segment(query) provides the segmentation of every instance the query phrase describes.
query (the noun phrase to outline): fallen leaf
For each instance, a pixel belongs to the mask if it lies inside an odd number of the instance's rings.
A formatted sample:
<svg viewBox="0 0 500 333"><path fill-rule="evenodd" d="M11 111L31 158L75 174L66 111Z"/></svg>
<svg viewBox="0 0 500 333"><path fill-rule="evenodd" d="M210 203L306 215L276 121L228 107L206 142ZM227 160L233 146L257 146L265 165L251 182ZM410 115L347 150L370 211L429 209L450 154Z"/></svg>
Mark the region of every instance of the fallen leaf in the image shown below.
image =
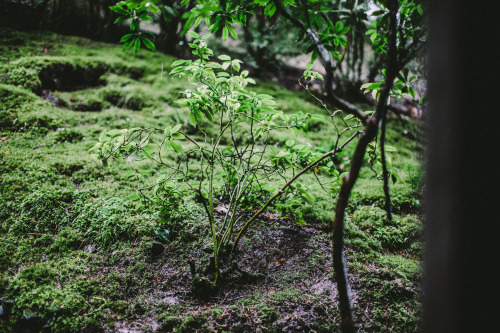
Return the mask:
<svg viewBox="0 0 500 333"><path fill-rule="evenodd" d="M287 260L283 259L277 259L274 263L275 266L280 266Z"/></svg>

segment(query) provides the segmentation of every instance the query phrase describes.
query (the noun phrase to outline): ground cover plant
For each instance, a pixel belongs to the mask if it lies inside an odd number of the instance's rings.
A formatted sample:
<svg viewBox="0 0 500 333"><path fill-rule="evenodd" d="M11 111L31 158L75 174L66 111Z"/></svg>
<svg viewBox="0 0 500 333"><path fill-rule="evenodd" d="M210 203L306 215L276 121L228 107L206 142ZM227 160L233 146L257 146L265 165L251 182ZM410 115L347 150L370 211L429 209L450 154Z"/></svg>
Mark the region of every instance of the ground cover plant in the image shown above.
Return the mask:
<svg viewBox="0 0 500 333"><path fill-rule="evenodd" d="M162 166L145 157L130 163L112 161L107 169L88 152L104 131L138 128L170 128L170 138L179 131L173 131L177 124L192 139L204 142L205 136L192 130L188 108L174 103L191 86L186 79L173 79L167 75L176 59L155 53L122 53L121 47L47 33L27 34L2 28L2 58L0 95L1 143L0 214L2 231L0 289L4 313L0 318L0 327L9 332L31 325L62 332L129 329L168 331L330 331L339 329L339 312L331 276L333 272L328 234L334 210L333 194L322 189L316 178L330 180L328 170L320 168L302 177L314 205L282 201L264 211L251 232L242 238L238 267L254 276L234 271L225 285L205 300L197 293L189 263L199 266L210 261L213 243L202 198L188 197L166 218L156 207L135 199L139 188L154 187L163 172ZM390 117L386 140L399 151L392 156L392 165L400 180L392 187L394 219L388 222L384 209L384 195L380 181L374 178L367 158L347 211L346 253L350 267L349 278L354 297L353 308L362 331L406 331L417 330L419 317L420 247L419 157L418 126L410 121L405 123ZM310 145L329 152L335 130L321 105L306 93L292 93L268 82L258 82L249 92L273 95L278 109L290 117L299 111L311 115L307 127L309 135L278 129L267 136L271 146L284 150L299 145ZM82 80L61 88L58 67L81 73ZM347 148L332 162L339 174L348 170L352 149ZM296 216L273 214L280 204ZM179 153L172 146L168 156L174 160ZM223 220L225 210L212 213ZM214 177L214 182L222 189L223 181ZM35 80L22 80L29 74ZM355 126L356 120L346 120Z"/></svg>

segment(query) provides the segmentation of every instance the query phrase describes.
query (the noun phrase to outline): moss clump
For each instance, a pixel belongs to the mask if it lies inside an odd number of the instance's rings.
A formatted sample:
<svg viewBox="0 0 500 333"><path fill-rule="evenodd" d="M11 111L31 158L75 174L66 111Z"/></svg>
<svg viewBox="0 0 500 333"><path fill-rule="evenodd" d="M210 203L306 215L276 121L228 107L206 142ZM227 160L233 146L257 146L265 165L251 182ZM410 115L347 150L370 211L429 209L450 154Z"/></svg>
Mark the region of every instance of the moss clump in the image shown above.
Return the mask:
<svg viewBox="0 0 500 333"><path fill-rule="evenodd" d="M57 235L53 243L49 248L49 252L56 253L65 253L74 250L78 249L82 245L84 238L81 232L70 227L66 227Z"/></svg>
<svg viewBox="0 0 500 333"><path fill-rule="evenodd" d="M181 325L175 329L176 333L186 332L184 333L196 331L203 332L211 332L215 331L211 329L207 324L207 319L206 314L189 314L183 321Z"/></svg>
<svg viewBox="0 0 500 333"><path fill-rule="evenodd" d="M21 203L19 216L15 219L10 229L10 231L16 234L21 235L31 232L43 233L48 232L55 233L57 229L68 224L70 216L66 210L71 199L71 194L63 192L50 193L35 191L27 196Z"/></svg>
<svg viewBox="0 0 500 333"><path fill-rule="evenodd" d="M55 136L54 137L54 141L57 143L64 143L62 142L75 143L81 141L84 137L82 133L78 131L71 129L63 129L63 130L56 132Z"/></svg>
<svg viewBox="0 0 500 333"><path fill-rule="evenodd" d="M94 199L92 202L85 203L76 207L75 210L78 211L78 215L73 222L74 227L86 233L86 238L103 246L111 245L121 239L126 239L147 234L153 234L154 230L154 222L146 223L147 219L142 220L143 216L136 216L143 221L138 222L136 219L126 216L130 207L128 203L119 198L112 198L105 200Z"/></svg>
<svg viewBox="0 0 500 333"><path fill-rule="evenodd" d="M352 224L348 224L346 233L350 242L354 238L364 238L367 244L375 242L379 244L376 248L380 249L383 248L389 251L406 251L417 252L419 248L414 246L414 243L420 244L421 224L416 215L410 215L400 218L396 216L392 222L388 222L386 213L382 208L371 206L362 206L357 208L352 217Z"/></svg>
<svg viewBox="0 0 500 333"><path fill-rule="evenodd" d="M123 99L122 92L118 89L110 87L106 87L102 89L101 89L99 93L100 97L105 101L110 103L111 105L116 106L120 105L123 103Z"/></svg>
<svg viewBox="0 0 500 333"><path fill-rule="evenodd" d="M33 317L39 317L41 321L49 327L51 332L75 332L87 328L98 327L95 313L89 316L85 315L94 304L96 300L84 298L75 285L66 283L65 274L77 273L68 271L66 267L60 268L52 262L33 264L22 269L11 282L6 295L13 300L14 305L10 320L14 327L21 327L26 315ZM81 267L78 262L71 262L77 265L72 269L82 273Z"/></svg>
<svg viewBox="0 0 500 333"><path fill-rule="evenodd" d="M44 90L65 90L67 91L80 89L84 87L95 86L99 85L99 79L105 72L109 70L109 65L99 60L82 57L28 57L14 61L7 67L0 69L0 73L4 74L6 84L19 85L31 90L39 95Z"/></svg>
<svg viewBox="0 0 500 333"><path fill-rule="evenodd" d="M267 306L266 304L262 304L258 306L257 305L258 314L260 318L263 322L271 322L271 323L277 320L279 316L277 312L275 307L271 306Z"/></svg>
<svg viewBox="0 0 500 333"><path fill-rule="evenodd" d="M81 100L77 102L71 103L70 106L73 110L78 111L101 111L103 108L103 102L99 98L93 97L89 97L89 98L85 100Z"/></svg>
<svg viewBox="0 0 500 333"><path fill-rule="evenodd" d="M20 87L15 87L11 85L0 84L0 129L7 128L11 126L16 122L17 116L17 111L24 105L28 103L32 102L38 98L38 97L29 91Z"/></svg>

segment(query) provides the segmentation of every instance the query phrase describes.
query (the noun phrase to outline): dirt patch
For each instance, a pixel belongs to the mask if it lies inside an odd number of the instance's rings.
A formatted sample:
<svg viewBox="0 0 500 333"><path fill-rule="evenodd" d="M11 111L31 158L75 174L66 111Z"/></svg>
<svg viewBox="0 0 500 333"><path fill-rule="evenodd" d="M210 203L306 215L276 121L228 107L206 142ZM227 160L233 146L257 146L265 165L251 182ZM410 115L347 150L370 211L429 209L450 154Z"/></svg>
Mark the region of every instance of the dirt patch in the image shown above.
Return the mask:
<svg viewBox="0 0 500 333"><path fill-rule="evenodd" d="M221 331L248 332L254 331L295 332L315 331L320 332L327 332L335 328L338 321L337 292L335 284L332 280L332 266L329 241L326 233L318 227L301 227L285 221L273 221L274 225L264 225L256 226L246 239L242 240L239 264L242 269L255 274L262 274L264 278L254 279L244 279L240 273L233 273L215 295L206 299L199 299L193 293L190 287L191 274L187 263L178 259L187 255L199 256L199 252L185 253L181 244L167 246L161 256L152 263L150 269L157 272L157 283L147 293L140 296L144 302L156 305L159 310L146 317L142 316L131 317L128 322L121 322L106 332L137 332L133 329L163 332L169 332L175 329L182 332L198 331L203 332ZM352 293L357 299L357 291L353 288ZM162 324L155 327L152 322L158 322ZM168 286L166 291L159 290ZM355 276L348 276L352 281Z"/></svg>

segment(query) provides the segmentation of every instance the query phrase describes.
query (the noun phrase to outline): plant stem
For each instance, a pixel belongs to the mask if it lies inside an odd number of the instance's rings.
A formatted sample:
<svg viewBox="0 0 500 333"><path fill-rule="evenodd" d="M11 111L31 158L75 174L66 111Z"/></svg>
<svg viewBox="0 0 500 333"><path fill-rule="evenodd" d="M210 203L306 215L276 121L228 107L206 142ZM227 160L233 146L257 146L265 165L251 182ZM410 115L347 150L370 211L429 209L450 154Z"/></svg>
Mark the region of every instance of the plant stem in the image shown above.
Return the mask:
<svg viewBox="0 0 500 333"><path fill-rule="evenodd" d="M244 225L238 234L233 244L232 249L232 254L236 248L241 237L252 222L266 209L273 200L282 195L287 188L301 176L306 172L312 168L325 159L343 150L343 148L357 136L362 132L356 131L351 137L346 140L342 146L338 148L328 152L323 155L318 159L307 166L298 173L291 179L275 194L249 219Z"/></svg>

